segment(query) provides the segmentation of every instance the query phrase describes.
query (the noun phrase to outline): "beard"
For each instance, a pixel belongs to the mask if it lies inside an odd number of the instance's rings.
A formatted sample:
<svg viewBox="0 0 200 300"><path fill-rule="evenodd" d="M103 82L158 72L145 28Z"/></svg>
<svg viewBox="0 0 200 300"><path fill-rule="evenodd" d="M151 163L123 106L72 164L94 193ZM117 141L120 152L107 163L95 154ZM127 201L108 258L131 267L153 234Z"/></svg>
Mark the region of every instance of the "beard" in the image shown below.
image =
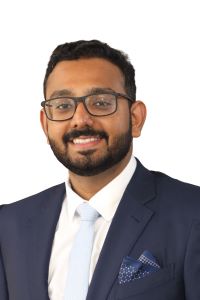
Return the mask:
<svg viewBox="0 0 200 300"><path fill-rule="evenodd" d="M123 160L128 153L132 145L132 141L131 124L129 124L128 130L124 133L116 136L113 141L111 145L108 144L109 137L105 132L101 131L96 131L90 128L86 128L85 130L74 130L74 131L64 135L62 140L65 147L64 151L57 145L54 139L48 137L50 146L54 154L58 160L62 164L73 173L82 176L93 176L101 173L112 167L118 163ZM82 158L71 157L68 148L67 143L74 139L82 135L87 136L98 136L104 139L107 145L106 152L101 152L98 156L95 155L96 149L78 151Z"/></svg>

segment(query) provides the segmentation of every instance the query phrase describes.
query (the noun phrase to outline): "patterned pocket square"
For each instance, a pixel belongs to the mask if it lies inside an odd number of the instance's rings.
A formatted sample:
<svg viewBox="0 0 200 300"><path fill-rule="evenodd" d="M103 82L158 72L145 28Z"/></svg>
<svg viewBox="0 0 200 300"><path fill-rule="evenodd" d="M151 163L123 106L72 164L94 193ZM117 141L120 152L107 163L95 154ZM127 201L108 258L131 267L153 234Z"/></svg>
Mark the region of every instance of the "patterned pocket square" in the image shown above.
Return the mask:
<svg viewBox="0 0 200 300"><path fill-rule="evenodd" d="M120 269L118 280L119 280L119 284L123 284L139 279L143 278L152 273L157 271L161 268L160 267L157 262L155 257L147 250L146 249L136 261L134 258L128 256L123 259Z"/></svg>

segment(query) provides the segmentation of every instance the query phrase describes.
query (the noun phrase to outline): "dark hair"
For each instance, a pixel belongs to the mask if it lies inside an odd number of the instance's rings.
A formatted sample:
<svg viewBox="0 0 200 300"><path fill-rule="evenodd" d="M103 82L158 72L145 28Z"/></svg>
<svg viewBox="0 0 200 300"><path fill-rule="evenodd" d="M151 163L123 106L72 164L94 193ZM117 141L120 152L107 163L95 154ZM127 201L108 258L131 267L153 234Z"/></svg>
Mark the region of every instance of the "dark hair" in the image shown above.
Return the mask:
<svg viewBox="0 0 200 300"><path fill-rule="evenodd" d="M128 55L123 52L113 48L108 45L97 40L93 40L87 41L83 40L79 40L79 41L67 43L58 46L53 52L50 58L47 68L44 80L43 86L44 98L46 95L46 86L48 78L50 74L53 70L57 63L62 61L69 60L75 60L81 58L103 58L109 61L119 67L122 72L124 76L125 82L125 89L128 96L135 100L136 98L135 72L134 68L129 60Z"/></svg>

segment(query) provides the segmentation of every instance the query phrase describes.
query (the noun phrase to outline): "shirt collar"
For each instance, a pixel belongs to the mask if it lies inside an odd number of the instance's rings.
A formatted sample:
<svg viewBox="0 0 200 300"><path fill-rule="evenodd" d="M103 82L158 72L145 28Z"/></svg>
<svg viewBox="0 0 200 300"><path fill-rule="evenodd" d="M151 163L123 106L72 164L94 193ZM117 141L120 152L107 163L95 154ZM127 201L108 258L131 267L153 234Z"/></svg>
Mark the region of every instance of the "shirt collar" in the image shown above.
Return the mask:
<svg viewBox="0 0 200 300"><path fill-rule="evenodd" d="M98 211L99 214L107 221L111 221L116 211L125 190L129 182L135 171L137 164L136 160L134 156L132 156L129 162L122 172L93 196L89 201L89 204ZM71 186L68 178L66 182L67 208L66 206L68 218L72 219L74 216L77 207L82 203L87 201L82 198L72 190Z"/></svg>
<svg viewBox="0 0 200 300"><path fill-rule="evenodd" d="M79 205L84 202L86 202L86 200L82 198L72 190L71 185L68 179L65 184L66 184L66 196L67 196L66 200L67 208L67 215L70 221L72 221L73 218L76 210Z"/></svg>

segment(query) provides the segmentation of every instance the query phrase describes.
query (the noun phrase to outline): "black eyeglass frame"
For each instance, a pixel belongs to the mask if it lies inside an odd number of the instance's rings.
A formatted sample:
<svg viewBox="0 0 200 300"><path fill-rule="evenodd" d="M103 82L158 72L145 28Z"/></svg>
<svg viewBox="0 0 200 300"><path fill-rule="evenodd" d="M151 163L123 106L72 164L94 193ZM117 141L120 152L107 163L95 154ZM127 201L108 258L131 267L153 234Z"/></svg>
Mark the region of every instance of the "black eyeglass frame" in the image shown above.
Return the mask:
<svg viewBox="0 0 200 300"><path fill-rule="evenodd" d="M117 110L118 106L118 98L120 97L124 98L129 101L133 103L135 102L135 100L128 96L124 94L121 93L109 92L102 93L104 92L100 93L93 93L83 96L79 97L69 96L62 96L48 99L41 102L41 105L44 109L46 116L49 120L54 121L60 122L72 119L76 111L78 103L83 103L84 107L89 114L96 117L101 117L110 115L114 114ZM111 113L103 115L96 115L91 113L88 109L85 102L85 99L90 96L100 95L104 95L106 94L115 96L116 100L116 106L115 110ZM75 101L75 108L72 117L62 120L51 119L48 115L45 108L46 103L47 103L53 100L59 99L63 99L64 98L71 99Z"/></svg>

